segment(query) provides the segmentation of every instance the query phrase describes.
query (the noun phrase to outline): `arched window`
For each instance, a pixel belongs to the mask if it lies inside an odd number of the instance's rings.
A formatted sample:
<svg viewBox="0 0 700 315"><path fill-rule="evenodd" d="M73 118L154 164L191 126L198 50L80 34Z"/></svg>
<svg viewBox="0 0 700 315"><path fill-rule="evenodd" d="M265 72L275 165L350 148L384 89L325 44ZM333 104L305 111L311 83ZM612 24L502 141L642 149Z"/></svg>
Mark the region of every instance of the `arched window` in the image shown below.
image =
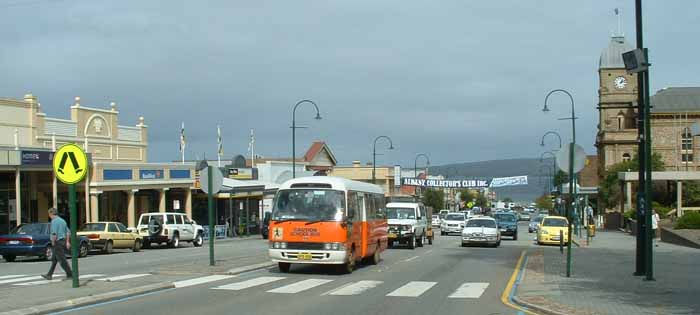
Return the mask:
<svg viewBox="0 0 700 315"><path fill-rule="evenodd" d="M681 136L681 158L682 162L688 163L693 162L693 137L690 128L685 128Z"/></svg>
<svg viewBox="0 0 700 315"><path fill-rule="evenodd" d="M625 129L625 119L624 115L622 111L620 111L617 116L617 124L618 130L622 130Z"/></svg>
<svg viewBox="0 0 700 315"><path fill-rule="evenodd" d="M627 162L631 160L631 157L629 153L624 153L622 156L622 158L623 162Z"/></svg>

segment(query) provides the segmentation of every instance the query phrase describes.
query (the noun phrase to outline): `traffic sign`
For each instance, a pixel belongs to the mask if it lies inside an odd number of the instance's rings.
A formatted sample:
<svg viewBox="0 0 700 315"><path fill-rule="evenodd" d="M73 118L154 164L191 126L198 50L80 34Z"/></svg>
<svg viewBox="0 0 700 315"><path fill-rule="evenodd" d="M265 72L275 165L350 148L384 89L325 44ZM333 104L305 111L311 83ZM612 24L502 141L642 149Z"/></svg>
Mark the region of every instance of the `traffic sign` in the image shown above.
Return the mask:
<svg viewBox="0 0 700 315"><path fill-rule="evenodd" d="M570 148L570 144L567 144L558 151L556 155L556 163L559 169L568 174L569 172ZM580 145L576 144L574 146L574 158L573 169L574 173L578 173L584 168L586 160L586 155L584 149Z"/></svg>
<svg viewBox="0 0 700 315"><path fill-rule="evenodd" d="M75 144L65 144L56 151L53 161L53 170L58 180L59 180L65 184L74 184L83 180L87 173L89 168L87 156L81 147Z"/></svg>
<svg viewBox="0 0 700 315"><path fill-rule="evenodd" d="M212 167L211 173L212 175L212 186L211 193L214 194L218 193L221 189L223 184L223 176L220 170L217 168ZM200 185L200 189L206 193L210 193L209 186L208 176L208 172L205 168L203 171L200 171L200 180L199 178Z"/></svg>

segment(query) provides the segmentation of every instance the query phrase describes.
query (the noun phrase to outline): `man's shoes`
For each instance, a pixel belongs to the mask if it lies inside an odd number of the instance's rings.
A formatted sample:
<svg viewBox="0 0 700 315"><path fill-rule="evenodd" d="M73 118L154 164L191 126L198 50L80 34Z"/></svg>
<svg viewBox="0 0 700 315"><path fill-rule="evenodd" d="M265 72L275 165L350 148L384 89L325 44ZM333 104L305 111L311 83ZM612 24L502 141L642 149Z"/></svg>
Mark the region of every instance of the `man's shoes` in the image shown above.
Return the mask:
<svg viewBox="0 0 700 315"><path fill-rule="evenodd" d="M52 280L52 275L44 274L42 274L41 277L47 280Z"/></svg>

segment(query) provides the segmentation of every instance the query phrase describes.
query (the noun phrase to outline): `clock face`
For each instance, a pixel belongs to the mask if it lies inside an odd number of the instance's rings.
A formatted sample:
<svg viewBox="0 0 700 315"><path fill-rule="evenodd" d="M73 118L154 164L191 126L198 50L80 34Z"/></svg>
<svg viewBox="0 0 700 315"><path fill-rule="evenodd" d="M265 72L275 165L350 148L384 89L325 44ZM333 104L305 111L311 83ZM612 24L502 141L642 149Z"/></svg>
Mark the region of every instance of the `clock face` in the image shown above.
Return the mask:
<svg viewBox="0 0 700 315"><path fill-rule="evenodd" d="M627 82L626 78L622 76L615 77L614 84L617 89L622 89L626 87L627 83Z"/></svg>

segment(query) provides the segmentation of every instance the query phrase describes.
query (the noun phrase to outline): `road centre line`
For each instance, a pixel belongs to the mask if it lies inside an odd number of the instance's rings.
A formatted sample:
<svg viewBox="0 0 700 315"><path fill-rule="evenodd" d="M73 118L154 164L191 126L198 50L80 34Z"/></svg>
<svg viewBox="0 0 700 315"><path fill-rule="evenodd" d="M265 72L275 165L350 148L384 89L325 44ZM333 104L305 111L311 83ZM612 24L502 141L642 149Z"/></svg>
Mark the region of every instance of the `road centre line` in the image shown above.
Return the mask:
<svg viewBox="0 0 700 315"><path fill-rule="evenodd" d="M404 260L404 262L409 262L416 259L420 257L421 256L415 256Z"/></svg>
<svg viewBox="0 0 700 315"><path fill-rule="evenodd" d="M176 288L183 288L202 284L217 281L229 279L236 277L233 275L209 275L211 276L206 276L187 280L179 281L173 283Z"/></svg>

